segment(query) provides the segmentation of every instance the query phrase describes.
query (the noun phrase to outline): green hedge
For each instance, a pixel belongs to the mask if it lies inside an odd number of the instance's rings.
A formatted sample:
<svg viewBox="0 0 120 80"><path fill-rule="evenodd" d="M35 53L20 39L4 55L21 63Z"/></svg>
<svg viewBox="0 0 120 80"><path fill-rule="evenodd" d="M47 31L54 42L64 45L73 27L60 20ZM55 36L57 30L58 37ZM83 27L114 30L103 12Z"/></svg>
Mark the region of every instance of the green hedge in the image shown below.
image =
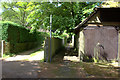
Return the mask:
<svg viewBox="0 0 120 80"><path fill-rule="evenodd" d="M2 25L0 21L0 41L2 38Z"/></svg>
<svg viewBox="0 0 120 80"><path fill-rule="evenodd" d="M16 53L22 50L25 50L23 51L39 46L37 45L41 45L44 39L44 35L45 37L44 33L35 31L34 32L30 32L30 29L27 29L24 27L12 22L0 22L0 35L1 39L5 41L5 42L9 42L10 44L10 49L9 47L10 51L9 49L10 52L15 52ZM25 49L18 50L18 46L21 46ZM32 45L33 46L29 48L29 45L30 47L33 42L34 43L37 42L37 44ZM25 45L19 44L17 43L22 43ZM26 45L28 46L25 46Z"/></svg>
<svg viewBox="0 0 120 80"><path fill-rule="evenodd" d="M17 43L33 42L35 42L41 40L41 38L44 38L40 36L43 34L39 32L31 32L31 34L29 29L26 29L26 28L11 22L0 22L2 23L1 28L2 26L2 40L5 40L6 42Z"/></svg>

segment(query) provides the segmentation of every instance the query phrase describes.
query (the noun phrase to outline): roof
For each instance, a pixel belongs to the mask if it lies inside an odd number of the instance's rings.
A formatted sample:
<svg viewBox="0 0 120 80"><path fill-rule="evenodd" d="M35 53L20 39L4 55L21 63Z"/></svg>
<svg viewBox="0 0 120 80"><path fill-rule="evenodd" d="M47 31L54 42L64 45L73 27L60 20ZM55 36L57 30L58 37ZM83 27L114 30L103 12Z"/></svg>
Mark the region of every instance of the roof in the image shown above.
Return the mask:
<svg viewBox="0 0 120 80"><path fill-rule="evenodd" d="M89 15L91 16L89 16L83 21L75 27L75 33L79 32L81 28L87 27L85 25L99 10L100 12L101 20L104 21L113 22L111 21L120 22L120 14L119 16L120 12L120 8L94 8L94 11ZM115 16L113 16L114 14ZM116 16L116 15L117 15L118 16Z"/></svg>

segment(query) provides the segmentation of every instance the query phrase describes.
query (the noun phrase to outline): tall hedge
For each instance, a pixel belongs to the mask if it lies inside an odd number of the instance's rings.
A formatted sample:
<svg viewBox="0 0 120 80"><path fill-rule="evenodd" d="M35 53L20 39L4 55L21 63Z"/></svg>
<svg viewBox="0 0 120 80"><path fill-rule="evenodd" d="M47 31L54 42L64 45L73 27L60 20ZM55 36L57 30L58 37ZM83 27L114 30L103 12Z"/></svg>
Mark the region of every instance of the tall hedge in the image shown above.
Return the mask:
<svg viewBox="0 0 120 80"><path fill-rule="evenodd" d="M42 32L36 32L38 31L32 32L30 32L30 29L26 29L26 28L15 23L9 22L0 22L0 36L2 40L4 40L9 43L9 49L10 53L16 53L30 49L35 47L39 45L41 45L42 41L43 43L44 37Z"/></svg>
<svg viewBox="0 0 120 80"><path fill-rule="evenodd" d="M2 25L0 21L0 41L2 38Z"/></svg>
<svg viewBox="0 0 120 80"><path fill-rule="evenodd" d="M2 26L1 24L2 28L2 40L4 40L8 42L15 43L21 43L30 42L34 42L39 41L40 38L44 38L40 35L42 33L38 32L34 32L30 33L30 30L25 28L26 27L21 26L11 22L2 22Z"/></svg>

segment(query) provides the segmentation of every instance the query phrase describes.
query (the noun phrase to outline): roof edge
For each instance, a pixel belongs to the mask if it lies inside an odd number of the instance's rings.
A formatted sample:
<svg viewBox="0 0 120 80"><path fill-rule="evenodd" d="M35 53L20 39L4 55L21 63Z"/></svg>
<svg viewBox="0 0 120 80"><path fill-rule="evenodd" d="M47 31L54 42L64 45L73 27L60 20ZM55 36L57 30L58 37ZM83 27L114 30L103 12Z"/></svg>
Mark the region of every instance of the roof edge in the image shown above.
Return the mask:
<svg viewBox="0 0 120 80"><path fill-rule="evenodd" d="M96 7L92 10L94 10L87 18L80 23L75 27L75 33L79 32L78 31L77 29L83 28L80 26L82 26L88 22L90 18L91 20L92 16L94 16L98 11L98 9Z"/></svg>

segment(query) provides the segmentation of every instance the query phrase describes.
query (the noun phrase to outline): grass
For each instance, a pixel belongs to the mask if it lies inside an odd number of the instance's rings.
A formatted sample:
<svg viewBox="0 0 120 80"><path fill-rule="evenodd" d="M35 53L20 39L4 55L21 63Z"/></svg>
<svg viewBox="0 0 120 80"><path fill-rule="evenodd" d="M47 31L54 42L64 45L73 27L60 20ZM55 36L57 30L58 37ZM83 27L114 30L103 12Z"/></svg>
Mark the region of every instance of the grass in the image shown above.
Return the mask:
<svg viewBox="0 0 120 80"><path fill-rule="evenodd" d="M4 54L3 53L3 58L9 58L11 56Z"/></svg>
<svg viewBox="0 0 120 80"><path fill-rule="evenodd" d="M3 58L7 58L12 57L16 55L15 53L5 53L7 54L3 54Z"/></svg>

